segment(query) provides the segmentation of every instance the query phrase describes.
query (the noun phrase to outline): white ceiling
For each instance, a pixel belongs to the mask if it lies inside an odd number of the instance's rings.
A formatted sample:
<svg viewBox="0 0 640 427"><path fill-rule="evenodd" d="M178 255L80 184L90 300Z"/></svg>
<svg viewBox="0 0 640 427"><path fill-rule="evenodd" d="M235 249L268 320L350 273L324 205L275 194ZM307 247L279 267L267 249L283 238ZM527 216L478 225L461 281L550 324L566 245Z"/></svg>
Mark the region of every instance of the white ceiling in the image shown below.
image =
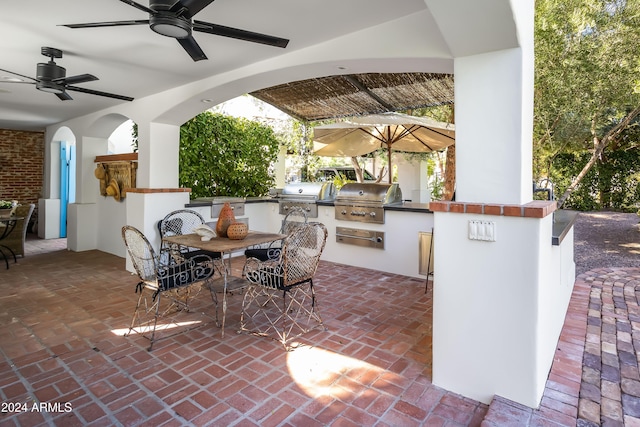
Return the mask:
<svg viewBox="0 0 640 427"><path fill-rule="evenodd" d="M39 52L43 45L63 50L63 57L56 60L57 65L67 68L67 77L87 73L97 76L100 80L77 85L89 89L140 98L245 66L249 64L301 49L427 9L423 0L216 0L196 15L195 19L290 39L289 45L284 49L197 32L193 35L209 59L195 63L175 40L154 33L146 25L104 28L71 29L60 25L92 22L148 19L147 14L119 0L15 0L3 2L0 20L0 68L35 78L36 63L49 61ZM46 126L114 106L124 101L69 91L74 100L62 101L52 94L39 91L31 84L8 83L5 79L16 76L0 71L0 129L42 130ZM139 0L140 5L148 6L148 0Z"/></svg>

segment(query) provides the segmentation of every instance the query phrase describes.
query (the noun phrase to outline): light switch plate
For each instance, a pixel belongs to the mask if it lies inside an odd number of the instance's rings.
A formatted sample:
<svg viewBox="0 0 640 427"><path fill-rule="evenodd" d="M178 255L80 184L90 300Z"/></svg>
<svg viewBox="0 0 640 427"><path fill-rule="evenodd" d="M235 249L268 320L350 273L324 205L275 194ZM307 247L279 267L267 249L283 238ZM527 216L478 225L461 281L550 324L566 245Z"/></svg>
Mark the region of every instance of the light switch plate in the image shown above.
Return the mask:
<svg viewBox="0 0 640 427"><path fill-rule="evenodd" d="M470 240L475 240L495 242L496 240L496 226L494 221L469 220L468 227L468 235Z"/></svg>

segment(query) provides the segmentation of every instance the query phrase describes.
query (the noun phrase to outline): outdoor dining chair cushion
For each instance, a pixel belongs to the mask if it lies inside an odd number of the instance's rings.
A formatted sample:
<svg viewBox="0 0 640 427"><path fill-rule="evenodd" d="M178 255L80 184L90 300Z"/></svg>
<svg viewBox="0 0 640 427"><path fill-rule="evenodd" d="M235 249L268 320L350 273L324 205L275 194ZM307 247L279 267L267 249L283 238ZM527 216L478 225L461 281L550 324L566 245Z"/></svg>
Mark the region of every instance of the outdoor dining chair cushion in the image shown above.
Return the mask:
<svg viewBox="0 0 640 427"><path fill-rule="evenodd" d="M268 248L252 248L245 250L245 256L248 258L255 258L261 261L266 261L271 259L275 259L279 258L281 251L280 247Z"/></svg>
<svg viewBox="0 0 640 427"><path fill-rule="evenodd" d="M189 259L200 256L200 255L204 255L217 259L221 258L222 256L221 252L213 252L199 249L196 249L192 250L186 250L181 252L181 256L185 257L185 258Z"/></svg>
<svg viewBox="0 0 640 427"><path fill-rule="evenodd" d="M261 261L274 260L280 258L282 241L276 241L264 246L253 247L245 250L245 256L248 258L255 258ZM282 221L281 227L279 233L287 235L291 233L302 224L306 224L308 219L307 216L307 212L302 208L297 206L294 207L287 213Z"/></svg>

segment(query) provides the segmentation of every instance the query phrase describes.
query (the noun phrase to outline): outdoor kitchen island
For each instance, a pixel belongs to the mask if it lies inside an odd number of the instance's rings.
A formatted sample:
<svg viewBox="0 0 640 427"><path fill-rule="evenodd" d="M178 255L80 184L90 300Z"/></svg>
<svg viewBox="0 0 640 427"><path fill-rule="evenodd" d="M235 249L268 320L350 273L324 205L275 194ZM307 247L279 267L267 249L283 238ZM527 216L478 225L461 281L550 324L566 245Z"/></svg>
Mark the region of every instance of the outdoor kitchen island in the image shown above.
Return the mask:
<svg viewBox="0 0 640 427"><path fill-rule="evenodd" d="M310 217L309 222L322 222L327 228L329 233L326 246L322 256L323 260L419 278L425 278L419 272L419 232L431 232L433 225L433 215L426 203L412 203L406 202L384 207L384 223L368 223L340 220L335 218L335 201L316 200L318 211L317 217ZM251 230L270 232L278 231L284 215L279 213L279 199L274 197L245 198L243 219L247 220ZM368 247L338 242L336 238L336 230L339 227L356 230L372 231L383 235L380 247ZM209 222L216 220L211 215L211 200L192 200L185 208L196 210Z"/></svg>
<svg viewBox="0 0 640 427"><path fill-rule="evenodd" d="M310 217L309 221L322 222L327 228L329 233L326 246L322 256L323 260L418 278L426 278L423 267L428 259L428 246L421 241L425 234L432 232L434 225L434 216L427 203L403 202L384 206L384 223L378 223L346 221L335 217L335 200L316 200L317 216ZM251 230L273 232L279 230L284 215L280 213L280 200L276 197L244 198L244 210L239 219L248 223ZM558 211L549 243L555 247L555 251L562 255L555 257L557 264L554 269L562 278L563 283L572 281L573 263L565 254L573 252L567 249L573 245L573 224L574 214ZM383 237L376 248L341 242L337 230L345 228L356 231L370 232L373 240ZM216 220L212 215L212 200L193 200L184 207L200 212L207 222ZM217 203L226 198L216 198Z"/></svg>

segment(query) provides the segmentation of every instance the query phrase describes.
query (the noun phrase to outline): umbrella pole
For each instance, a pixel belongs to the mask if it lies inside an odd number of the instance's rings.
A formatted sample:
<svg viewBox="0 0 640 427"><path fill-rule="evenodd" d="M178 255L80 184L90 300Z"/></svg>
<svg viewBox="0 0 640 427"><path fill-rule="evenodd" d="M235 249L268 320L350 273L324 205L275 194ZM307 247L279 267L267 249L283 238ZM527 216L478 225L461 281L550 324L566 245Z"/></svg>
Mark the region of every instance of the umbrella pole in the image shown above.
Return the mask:
<svg viewBox="0 0 640 427"><path fill-rule="evenodd" d="M388 178L389 184L392 184L392 169L391 160L392 156L391 147L389 143L387 143L388 157L388 172L389 180Z"/></svg>

